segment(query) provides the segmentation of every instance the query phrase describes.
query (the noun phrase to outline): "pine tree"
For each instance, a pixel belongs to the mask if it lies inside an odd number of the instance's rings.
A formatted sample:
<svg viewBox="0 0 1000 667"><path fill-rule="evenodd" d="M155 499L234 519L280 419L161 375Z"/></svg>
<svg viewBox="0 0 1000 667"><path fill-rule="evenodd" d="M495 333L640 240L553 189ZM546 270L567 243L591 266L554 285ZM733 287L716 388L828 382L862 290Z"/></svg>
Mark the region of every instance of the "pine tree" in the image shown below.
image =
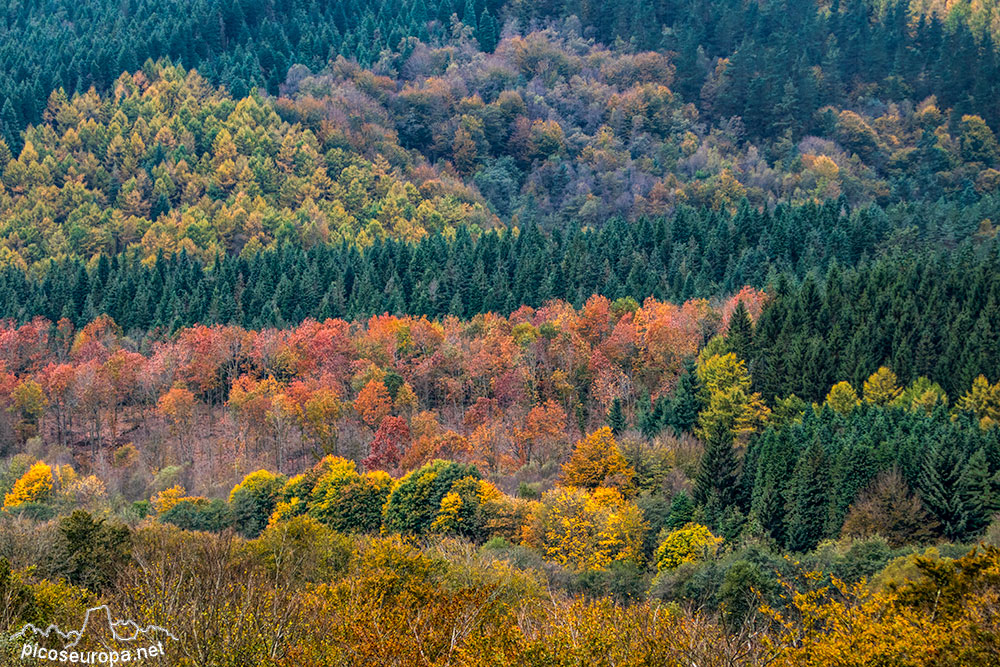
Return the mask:
<svg viewBox="0 0 1000 667"><path fill-rule="evenodd" d="M648 391L643 391L637 402L635 418L635 425L648 439L659 431L658 419Z"/></svg>
<svg viewBox="0 0 1000 667"><path fill-rule="evenodd" d="M618 435L626 429L627 425L626 418L623 411L621 399L616 397L612 402L607 415L607 423L612 430L613 434Z"/></svg>
<svg viewBox="0 0 1000 667"><path fill-rule="evenodd" d="M926 450L918 480L919 494L925 506L940 524L941 530L945 537L954 541L960 540L965 533L965 518L962 505L963 501L958 492L960 477L964 468L961 454L954 445L933 441Z"/></svg>
<svg viewBox="0 0 1000 667"><path fill-rule="evenodd" d="M686 491L681 490L672 497L669 513L666 523L667 527L673 529L679 528L692 521L695 508L691 498Z"/></svg>
<svg viewBox="0 0 1000 667"><path fill-rule="evenodd" d="M748 446L744 465L754 465L754 470L745 470L744 477L749 481L745 485L751 488L750 512L752 519L778 543L784 543L786 537L787 499L786 495L790 488L788 481L789 462L796 458L796 450L792 444L789 430L776 431L768 430L758 438L752 439Z"/></svg>
<svg viewBox="0 0 1000 667"><path fill-rule="evenodd" d="M989 472L989 466L984 449L980 448L967 460L958 479L957 490L958 498L961 504L962 524L965 540L977 536L988 525L993 512L998 509L993 484Z"/></svg>
<svg viewBox="0 0 1000 667"><path fill-rule="evenodd" d="M483 12L479 20L479 27L476 33L476 37L481 49L485 52L492 53L495 49L499 40L500 32L497 22L489 12L487 8Z"/></svg>
<svg viewBox="0 0 1000 667"><path fill-rule="evenodd" d="M814 440L798 460L791 480L790 505L788 509L788 531L787 546L791 551L802 552L813 550L823 537L828 513L829 493L829 467L827 457L820 441Z"/></svg>
<svg viewBox="0 0 1000 667"><path fill-rule="evenodd" d="M475 8L475 4L473 0L466 0L461 17L462 22L474 29L478 29L478 23Z"/></svg>
<svg viewBox="0 0 1000 667"><path fill-rule="evenodd" d="M666 422L676 433L692 432L697 422L699 412L703 409L704 404L701 398L701 386L694 368L694 361L689 361L686 366L671 399L668 412L665 416Z"/></svg>
<svg viewBox="0 0 1000 667"><path fill-rule="evenodd" d="M2 132L2 137L13 154L18 155L22 149L20 129L20 123L11 101L10 96L6 98L0 112L0 132Z"/></svg>
<svg viewBox="0 0 1000 667"><path fill-rule="evenodd" d="M737 358L747 361L753 359L753 341L754 329L748 312L742 300L739 300L729 322L729 327L725 339L729 351L735 353Z"/></svg>
<svg viewBox="0 0 1000 667"><path fill-rule="evenodd" d="M732 432L720 421L716 421L709 429L696 480L695 499L700 505L705 505L712 501L716 502L719 509L723 510L738 501L739 489L739 467L734 446L734 438Z"/></svg>

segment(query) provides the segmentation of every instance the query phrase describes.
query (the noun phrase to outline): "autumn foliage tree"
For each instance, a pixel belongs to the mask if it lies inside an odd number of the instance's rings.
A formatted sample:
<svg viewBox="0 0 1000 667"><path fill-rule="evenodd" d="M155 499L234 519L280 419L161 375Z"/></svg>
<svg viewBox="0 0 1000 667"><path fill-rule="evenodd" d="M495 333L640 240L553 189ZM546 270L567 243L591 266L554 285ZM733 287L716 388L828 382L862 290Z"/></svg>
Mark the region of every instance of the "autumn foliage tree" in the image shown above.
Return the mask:
<svg viewBox="0 0 1000 667"><path fill-rule="evenodd" d="M359 414L363 422L373 430L377 429L382 420L389 414L392 406L391 398L382 380L372 378L360 391L354 402L355 411Z"/></svg>
<svg viewBox="0 0 1000 667"><path fill-rule="evenodd" d="M382 419L377 428L367 456L363 462L366 470L377 470L394 471L398 468L401 457L405 451L410 440L410 433L409 426L405 420L399 417L388 416Z"/></svg>
<svg viewBox="0 0 1000 667"><path fill-rule="evenodd" d="M193 393L181 382L177 382L164 394L158 399L157 410L160 415L166 419L174 436L178 442L179 450L185 459L190 460L193 454L190 445L190 433L193 425L195 404L196 400Z"/></svg>
<svg viewBox="0 0 1000 667"><path fill-rule="evenodd" d="M12 509L27 503L35 503L45 501L52 493L54 482L52 467L39 460L29 468L14 484L10 492L5 495L3 508Z"/></svg>
<svg viewBox="0 0 1000 667"><path fill-rule="evenodd" d="M561 483L566 486L573 486L591 490L604 486L626 489L631 483L634 472L629 465L620 451L610 428L605 426L578 441L569 460L562 467Z"/></svg>
<svg viewBox="0 0 1000 667"><path fill-rule="evenodd" d="M624 498L616 488L598 488L591 492L579 487L563 487L547 492L535 509L526 529L526 542L540 550L547 559L580 570L602 570L615 562L640 562L642 558L642 544L647 527L638 508Z"/></svg>
<svg viewBox="0 0 1000 667"><path fill-rule="evenodd" d="M48 400L40 384L33 380L29 379L17 384L11 393L12 404L10 410L16 412L20 418L18 429L22 439L34 436L38 430L38 424L48 404Z"/></svg>
<svg viewBox="0 0 1000 667"><path fill-rule="evenodd" d="M455 483L464 478L481 478L478 470L472 466L441 460L436 460L416 470L412 471L403 477L395 487L384 505L384 529L405 534L423 534L429 532L441 508L442 501Z"/></svg>
<svg viewBox="0 0 1000 667"><path fill-rule="evenodd" d="M896 375L889 369L885 367L881 367L867 379L864 384L864 399L867 403L879 405L884 405L890 403L894 400L901 394L902 390L898 385L898 380Z"/></svg>
<svg viewBox="0 0 1000 667"><path fill-rule="evenodd" d="M354 463L341 458L327 457L314 468L322 473L304 499L304 511L335 530L347 532L377 532L382 525L382 510L395 483L388 474L380 470L359 474ZM286 497L296 494L296 481L293 477L283 492Z"/></svg>
<svg viewBox="0 0 1000 667"><path fill-rule="evenodd" d="M840 414L846 415L850 413L860 402L856 392L849 382L841 381L836 384L832 387L825 400L824 404Z"/></svg>
<svg viewBox="0 0 1000 667"><path fill-rule="evenodd" d="M919 498L911 492L898 469L893 468L881 474L861 492L849 509L842 528L842 534L853 537L866 537L877 535L885 538L889 544L896 547L911 543L919 543L934 537L934 522L925 509Z"/></svg>
<svg viewBox="0 0 1000 667"><path fill-rule="evenodd" d="M248 475L237 485L232 490L229 496L229 500L237 530L247 537L256 537L266 526L278 500L280 492L285 482L285 478L265 470L258 470Z"/></svg>
<svg viewBox="0 0 1000 667"><path fill-rule="evenodd" d="M688 523L667 534L657 547L654 557L658 573L673 569L684 563L705 559L713 556L723 540L713 535L706 526L695 523Z"/></svg>

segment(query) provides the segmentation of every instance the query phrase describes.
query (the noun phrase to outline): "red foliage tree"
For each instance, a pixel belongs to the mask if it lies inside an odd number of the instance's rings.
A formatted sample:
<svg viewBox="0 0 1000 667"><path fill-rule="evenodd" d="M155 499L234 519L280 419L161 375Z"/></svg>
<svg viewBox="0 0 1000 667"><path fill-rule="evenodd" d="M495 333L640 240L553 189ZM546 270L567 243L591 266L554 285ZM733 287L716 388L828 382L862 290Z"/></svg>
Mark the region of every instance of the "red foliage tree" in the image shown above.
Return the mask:
<svg viewBox="0 0 1000 667"><path fill-rule="evenodd" d="M410 431L407 422L400 417L388 416L381 420L369 449L369 454L362 462L366 469L370 471L377 469L393 473L398 470L400 460L410 441Z"/></svg>

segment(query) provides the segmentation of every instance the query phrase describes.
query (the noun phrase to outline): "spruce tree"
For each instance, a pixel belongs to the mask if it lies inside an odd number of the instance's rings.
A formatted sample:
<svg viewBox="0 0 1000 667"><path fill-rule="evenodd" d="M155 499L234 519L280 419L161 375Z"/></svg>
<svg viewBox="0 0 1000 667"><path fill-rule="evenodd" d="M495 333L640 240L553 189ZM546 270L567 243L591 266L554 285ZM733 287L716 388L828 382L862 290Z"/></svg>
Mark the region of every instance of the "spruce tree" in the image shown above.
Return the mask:
<svg viewBox="0 0 1000 667"><path fill-rule="evenodd" d="M671 399L668 412L665 416L666 424L678 433L691 432L697 422L699 412L703 409L704 404L700 396L701 388L700 383L694 370L694 361L689 361L686 365Z"/></svg>
<svg viewBox="0 0 1000 667"><path fill-rule="evenodd" d="M734 438L732 432L722 420L716 420L710 426L707 440L699 465L695 489L695 501L704 506L713 500L721 511L737 502L739 493L739 467L734 446Z"/></svg>
<svg viewBox="0 0 1000 667"><path fill-rule="evenodd" d="M994 492L994 485L989 473L989 466L984 449L980 448L967 460L958 479L957 490L958 498L961 504L963 538L968 539L977 536L987 527L993 512L998 509Z"/></svg>
<svg viewBox="0 0 1000 667"><path fill-rule="evenodd" d="M678 528L692 521L694 513L695 507L689 494L685 491L681 490L672 497L668 518L666 522L667 527L674 529Z"/></svg>
<svg viewBox="0 0 1000 667"><path fill-rule="evenodd" d="M823 446L818 440L814 440L802 455L797 463L791 480L790 505L788 513L788 537L787 546L791 551L804 552L815 548L824 535L829 503L829 464Z"/></svg>
<svg viewBox="0 0 1000 667"><path fill-rule="evenodd" d="M750 362L753 358L753 340L754 330L749 314L742 300L740 300L730 318L728 330L725 337L726 344L730 351L736 354L737 358Z"/></svg>
<svg viewBox="0 0 1000 667"><path fill-rule="evenodd" d="M499 40L499 27L496 21L488 10L484 10L479 20L479 25L476 36L482 50L488 53L492 53L495 49Z"/></svg>
<svg viewBox="0 0 1000 667"><path fill-rule="evenodd" d="M769 430L749 443L745 463L754 462L750 507L752 519L778 543L784 543L786 538L787 502L786 493L791 490L788 481L789 462L795 459L796 451L791 441L794 432L786 429L781 431ZM752 471L745 471L744 478L749 478Z"/></svg>
<svg viewBox="0 0 1000 667"><path fill-rule="evenodd" d="M623 411L621 399L616 397L610 406L607 417L607 422L615 436L621 433L627 428L627 422Z"/></svg>
<svg viewBox="0 0 1000 667"><path fill-rule="evenodd" d="M964 466L963 457L954 445L935 441L926 449L918 480L918 489L921 500L940 525L943 535L950 540L957 541L963 537L965 530L965 518L962 505L963 500L958 493L959 482Z"/></svg>

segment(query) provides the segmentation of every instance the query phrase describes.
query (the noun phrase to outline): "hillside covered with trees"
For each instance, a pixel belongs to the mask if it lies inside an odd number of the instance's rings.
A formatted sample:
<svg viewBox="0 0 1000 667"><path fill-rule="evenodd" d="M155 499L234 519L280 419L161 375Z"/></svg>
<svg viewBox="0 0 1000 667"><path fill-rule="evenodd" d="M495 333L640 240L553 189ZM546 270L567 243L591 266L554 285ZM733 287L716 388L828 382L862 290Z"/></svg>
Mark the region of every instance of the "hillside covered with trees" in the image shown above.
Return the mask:
<svg viewBox="0 0 1000 667"><path fill-rule="evenodd" d="M76 627L85 610L104 603L135 622L173 629L167 661L185 667L395 665L1000 665L1000 201L1000 7L994 0L541 2L521 0L207 0L10 2L0 10L0 593L0 662L17 660L23 625Z"/></svg>

